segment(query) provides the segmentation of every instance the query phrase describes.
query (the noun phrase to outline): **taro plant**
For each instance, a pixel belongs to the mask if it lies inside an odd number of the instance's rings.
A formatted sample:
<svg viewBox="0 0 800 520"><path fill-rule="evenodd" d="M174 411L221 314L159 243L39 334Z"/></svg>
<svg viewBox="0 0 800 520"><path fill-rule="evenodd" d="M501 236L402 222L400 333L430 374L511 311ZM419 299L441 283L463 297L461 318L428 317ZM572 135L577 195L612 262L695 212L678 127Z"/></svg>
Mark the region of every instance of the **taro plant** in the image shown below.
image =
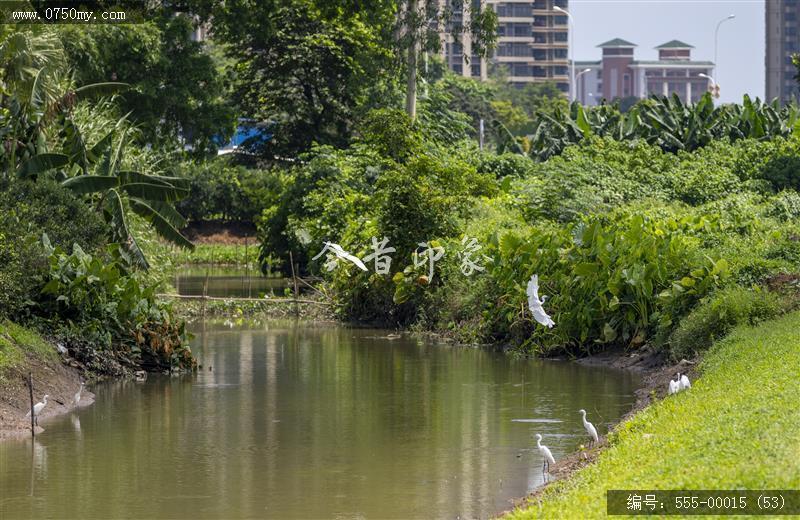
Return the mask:
<svg viewBox="0 0 800 520"><path fill-rule="evenodd" d="M193 360L183 322L174 318L170 305L156 299L155 286L145 284L140 273L127 271L117 252L118 248L110 246L108 256L88 254L76 243L71 254L51 245L45 234L43 243L49 259L49 269L39 306L46 316L56 316L62 321L74 324L96 337L100 333L104 338L101 346L121 351L129 360L151 368L162 369L174 367L191 368Z"/></svg>

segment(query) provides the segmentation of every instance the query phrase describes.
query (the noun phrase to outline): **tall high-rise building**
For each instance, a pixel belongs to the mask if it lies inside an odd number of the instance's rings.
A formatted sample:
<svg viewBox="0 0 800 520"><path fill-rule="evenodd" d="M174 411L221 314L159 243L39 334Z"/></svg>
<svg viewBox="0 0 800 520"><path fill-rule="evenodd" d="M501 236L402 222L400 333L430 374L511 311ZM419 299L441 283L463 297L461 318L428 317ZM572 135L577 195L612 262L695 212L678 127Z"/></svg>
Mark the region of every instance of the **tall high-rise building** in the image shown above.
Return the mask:
<svg viewBox="0 0 800 520"><path fill-rule="evenodd" d="M493 8L498 16L498 41L492 57L488 59L481 59L472 53L471 41L465 34L460 41L448 36L444 39L443 56L449 68L458 74L479 79L487 79L492 67L503 66L510 82L519 86L529 83L550 81L555 83L565 93L569 91L568 48L568 17L562 12L557 11L553 7L568 8L568 0L472 0L484 7ZM455 14L456 20L465 24L469 22L463 18L468 12Z"/></svg>
<svg viewBox="0 0 800 520"><path fill-rule="evenodd" d="M766 13L766 45L765 60L766 72L765 76L766 82L765 96L768 101L777 98L784 103L792 99L800 97L797 82L794 78L796 70L791 60L792 54L800 52L800 0L765 0Z"/></svg>

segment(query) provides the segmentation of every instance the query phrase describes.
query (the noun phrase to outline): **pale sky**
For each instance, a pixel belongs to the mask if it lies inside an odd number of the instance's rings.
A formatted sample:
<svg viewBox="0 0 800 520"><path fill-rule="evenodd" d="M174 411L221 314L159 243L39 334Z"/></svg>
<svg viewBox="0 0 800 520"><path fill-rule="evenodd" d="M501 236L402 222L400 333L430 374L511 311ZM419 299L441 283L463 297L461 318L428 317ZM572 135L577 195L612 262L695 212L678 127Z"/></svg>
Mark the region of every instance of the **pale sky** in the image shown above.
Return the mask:
<svg viewBox="0 0 800 520"><path fill-rule="evenodd" d="M595 46L616 37L622 38L638 45L634 52L636 60L657 60L657 51L653 48L674 38L693 45L692 59L713 61L715 28L718 22L732 13L737 17L722 24L719 31L717 69L714 77L720 85L720 102L741 102L744 93L763 98L765 90L765 11L764 0L569 0L569 9L573 16L575 25L574 40L574 60L600 60L601 50Z"/></svg>

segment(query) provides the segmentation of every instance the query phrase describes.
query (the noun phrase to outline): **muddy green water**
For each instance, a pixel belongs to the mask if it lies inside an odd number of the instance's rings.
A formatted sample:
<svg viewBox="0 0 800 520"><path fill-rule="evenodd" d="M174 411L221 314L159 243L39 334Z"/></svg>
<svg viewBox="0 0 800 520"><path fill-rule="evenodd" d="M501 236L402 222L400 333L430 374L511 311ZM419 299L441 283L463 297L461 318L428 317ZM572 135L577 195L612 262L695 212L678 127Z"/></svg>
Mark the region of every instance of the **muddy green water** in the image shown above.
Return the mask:
<svg viewBox="0 0 800 520"><path fill-rule="evenodd" d="M201 266L186 266L178 270L173 282L178 294L197 296L205 294L212 297L246 297L259 298L265 295L274 296L283 296L286 289L292 286L290 279L280 278L269 278L261 276L260 271L232 266ZM300 292L306 292L307 287L302 284L299 288Z"/></svg>
<svg viewBox="0 0 800 520"><path fill-rule="evenodd" d="M491 351L431 344L407 338L387 339L387 331L281 322L225 324L217 322L196 324L194 350L205 369L189 377L152 377L145 383L128 382L97 385L97 403L72 414L41 422L46 429L32 445L29 439L0 442L0 518L485 518L509 508L511 500L542 484L541 460L532 437L538 431L558 459L587 441L577 410L584 407L600 432L629 409L637 381L632 374L570 363L521 360Z"/></svg>

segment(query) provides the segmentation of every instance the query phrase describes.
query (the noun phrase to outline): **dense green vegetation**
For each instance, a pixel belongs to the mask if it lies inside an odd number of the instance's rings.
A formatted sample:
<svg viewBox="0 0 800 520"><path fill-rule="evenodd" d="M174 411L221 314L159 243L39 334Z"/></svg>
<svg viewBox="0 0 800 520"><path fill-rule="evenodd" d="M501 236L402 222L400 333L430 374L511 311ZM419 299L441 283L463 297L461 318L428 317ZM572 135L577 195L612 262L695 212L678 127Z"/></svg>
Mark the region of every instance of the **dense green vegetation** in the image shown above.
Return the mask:
<svg viewBox="0 0 800 520"><path fill-rule="evenodd" d="M178 231L186 222L172 204L186 194L185 179L164 175L155 153L139 148L141 133L119 114L112 97L130 86L116 81L76 86L65 60L65 52L55 31L4 27L0 33L0 62L4 71L0 81L0 118L3 130L0 229L0 317L29 325L68 344L74 356L100 371L143 366L158 369L192 366L182 322L175 320L169 307L154 300L155 287L144 273L150 265L132 229L134 221L148 222L150 232L185 247L193 247Z"/></svg>
<svg viewBox="0 0 800 520"><path fill-rule="evenodd" d="M262 214L263 262L274 267L290 251L312 272L327 275L345 318L396 323L449 332L466 342L499 342L534 350L594 351L615 343L633 347L649 342L674 347L674 356L691 355L704 345L686 343L686 331L674 328L699 305L712 306L715 292L729 287L759 293L776 276L796 272L798 201L792 167L798 144L796 138L718 140L696 150L673 153L644 140L626 141L593 137L542 163L517 155L480 152L469 139L455 144L426 138L424 123L412 123L402 112L376 111L366 119L359 140L346 150L316 147L283 177L284 193ZM310 261L329 239L362 258L369 254L372 237L388 239L388 245L395 248L389 275L358 271L344 262L329 275L320 260ZM772 316L786 306L778 303L710 314L708 319L699 319L714 337L736 323ZM551 330L537 326L526 309L525 284L533 273L538 273L557 327ZM463 274L458 254L467 238L476 238L486 271ZM415 262L412 254L420 242L434 241L446 249L430 280L427 262Z"/></svg>
<svg viewBox="0 0 800 520"><path fill-rule="evenodd" d="M800 376L800 342L797 335L800 314L793 313L757 327L741 326L707 352L701 366L702 376L691 389L654 404L620 426L610 437L610 448L600 455L598 462L582 470L569 480L556 482L545 491L542 503L512 512L511 518L541 518L598 517L606 514L606 489L792 489L800 485L800 473L795 457L795 448L800 440L795 409L796 382Z"/></svg>

